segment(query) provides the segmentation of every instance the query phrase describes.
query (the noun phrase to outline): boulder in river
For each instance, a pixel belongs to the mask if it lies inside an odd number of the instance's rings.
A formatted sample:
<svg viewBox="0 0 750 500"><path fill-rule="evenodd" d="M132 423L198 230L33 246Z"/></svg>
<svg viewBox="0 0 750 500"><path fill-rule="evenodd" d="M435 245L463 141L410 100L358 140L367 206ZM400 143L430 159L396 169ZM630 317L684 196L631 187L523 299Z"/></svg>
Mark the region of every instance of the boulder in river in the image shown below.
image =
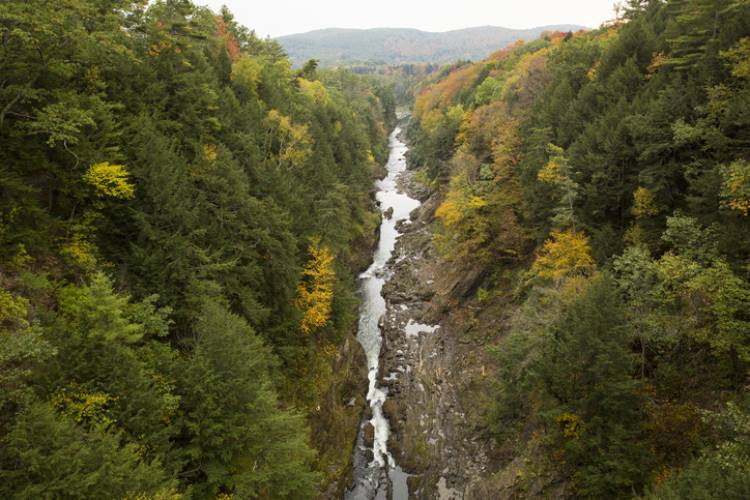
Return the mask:
<svg viewBox="0 0 750 500"><path fill-rule="evenodd" d="M368 448L372 448L374 443L374 427L369 421L364 424L363 441L364 445Z"/></svg>

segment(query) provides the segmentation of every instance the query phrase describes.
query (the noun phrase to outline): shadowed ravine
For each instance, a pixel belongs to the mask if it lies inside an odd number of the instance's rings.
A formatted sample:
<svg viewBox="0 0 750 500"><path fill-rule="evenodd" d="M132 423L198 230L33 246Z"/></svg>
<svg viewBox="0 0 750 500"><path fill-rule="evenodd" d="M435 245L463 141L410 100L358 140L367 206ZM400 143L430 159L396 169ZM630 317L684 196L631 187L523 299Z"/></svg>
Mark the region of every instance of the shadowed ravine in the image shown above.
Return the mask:
<svg viewBox="0 0 750 500"><path fill-rule="evenodd" d="M367 357L369 385L367 397L370 408L361 425L355 450L352 488L344 496L349 500L386 499L390 481L393 499L408 499L405 473L400 469L387 449L389 433L389 424L383 413L382 406L387 397L387 389L378 386L377 378L382 339L380 321L386 311L386 304L381 292L390 272L387 264L393 253L396 241L400 234L396 227L399 221L408 220L410 213L421 204L400 191L397 186L397 179L406 167L405 154L408 148L398 137L402 129L396 127L390 138L390 154L387 166L388 175L377 183L376 199L383 214L379 242L370 267L360 277L361 306L358 332L358 339L365 351ZM371 424L373 431L367 430ZM372 439L367 436L371 433Z"/></svg>

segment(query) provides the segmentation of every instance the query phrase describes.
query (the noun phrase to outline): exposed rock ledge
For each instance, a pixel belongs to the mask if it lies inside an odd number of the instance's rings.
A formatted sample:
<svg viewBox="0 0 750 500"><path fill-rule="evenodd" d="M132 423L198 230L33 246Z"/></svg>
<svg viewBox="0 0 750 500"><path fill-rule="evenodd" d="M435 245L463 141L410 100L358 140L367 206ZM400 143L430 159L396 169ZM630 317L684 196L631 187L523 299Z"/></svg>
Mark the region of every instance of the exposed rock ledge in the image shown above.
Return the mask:
<svg viewBox="0 0 750 500"><path fill-rule="evenodd" d="M459 272L441 267L436 258L429 225L439 200L416 181L413 171L402 174L401 188L424 203L412 215L412 222L405 222L389 267L393 273L382 291L388 308L382 322L384 337L379 376L381 385L389 387L389 394L384 409L392 430L389 448L405 471L414 475L409 478L410 497L422 499L438 498L442 500L478 497L472 490L488 467L489 438L484 427L483 402L476 399L486 393L488 356L481 340L467 335L467 307L457 307L473 294L482 277L478 272Z"/></svg>

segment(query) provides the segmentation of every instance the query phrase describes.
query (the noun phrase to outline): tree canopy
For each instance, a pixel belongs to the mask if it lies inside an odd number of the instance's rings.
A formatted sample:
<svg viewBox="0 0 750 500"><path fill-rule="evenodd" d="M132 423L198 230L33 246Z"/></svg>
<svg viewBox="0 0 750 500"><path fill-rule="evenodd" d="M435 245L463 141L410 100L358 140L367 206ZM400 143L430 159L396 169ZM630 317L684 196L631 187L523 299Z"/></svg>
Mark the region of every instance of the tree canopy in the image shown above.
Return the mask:
<svg viewBox="0 0 750 500"><path fill-rule="evenodd" d="M741 0L628 1L621 18L598 29L573 33L548 32L536 41L516 44L482 61L449 67L426 81L417 95L409 133L413 147L410 160L438 195L434 241L442 259L458 269L482 270L478 303L469 302L467 316L501 308L513 310L511 325L497 331L496 321L471 326L495 341L497 375L488 417L500 459L500 473L514 474L515 484L507 495L578 498L746 498L747 448L742 422L748 418L747 396L750 240L747 214L750 147L747 114L750 6Z"/></svg>
<svg viewBox="0 0 750 500"><path fill-rule="evenodd" d="M387 133L395 119L389 90L345 71L322 71L311 62L302 73L295 72L280 46L238 24L226 8L217 13L186 0L69 0L59 1L2 1L0 19L0 372L0 496L6 498L312 498L335 478L325 464L332 453L350 461L350 452L313 441L308 425L327 391L338 391L332 372L330 350L352 332L357 303L352 297L362 249L368 249L376 222L370 213L369 188L387 154ZM345 215L332 224L328 213L326 205Z"/></svg>

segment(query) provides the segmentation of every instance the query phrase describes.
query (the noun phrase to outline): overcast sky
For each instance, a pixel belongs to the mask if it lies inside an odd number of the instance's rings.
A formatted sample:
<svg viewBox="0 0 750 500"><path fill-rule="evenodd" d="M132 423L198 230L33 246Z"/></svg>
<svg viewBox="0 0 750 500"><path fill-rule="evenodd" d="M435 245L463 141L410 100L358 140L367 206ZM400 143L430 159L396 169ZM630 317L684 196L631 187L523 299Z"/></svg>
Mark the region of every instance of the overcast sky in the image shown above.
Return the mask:
<svg viewBox="0 0 750 500"><path fill-rule="evenodd" d="M408 27L431 31L443 31L475 26L492 25L513 28L527 28L555 24L577 24L595 28L604 21L613 18L613 0L378 0L365 2L353 0L195 0L195 3L207 5L217 11L221 5L227 5L241 24L255 30L258 35L272 37L330 27L353 28L396 27Z"/></svg>

